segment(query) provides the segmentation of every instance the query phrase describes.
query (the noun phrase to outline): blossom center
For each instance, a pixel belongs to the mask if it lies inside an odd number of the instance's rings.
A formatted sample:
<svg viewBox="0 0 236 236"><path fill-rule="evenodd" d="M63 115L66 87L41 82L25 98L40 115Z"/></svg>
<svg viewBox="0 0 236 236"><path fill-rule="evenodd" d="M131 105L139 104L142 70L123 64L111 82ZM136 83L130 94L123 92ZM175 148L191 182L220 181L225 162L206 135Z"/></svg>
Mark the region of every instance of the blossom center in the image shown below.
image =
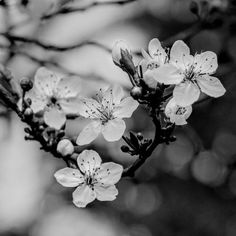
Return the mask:
<svg viewBox="0 0 236 236"><path fill-rule="evenodd" d="M111 120L115 118L114 114L115 104L113 101L113 94L112 90L109 91L110 95L111 96L103 96L102 91L100 88L100 94L96 94L96 104L95 102L89 103L85 101L84 102L88 109L85 111L90 119L96 119L100 120L102 124L104 124Z"/></svg>
<svg viewBox="0 0 236 236"><path fill-rule="evenodd" d="M175 114L178 115L182 115L188 110L184 107L182 107L178 106L176 111Z"/></svg>

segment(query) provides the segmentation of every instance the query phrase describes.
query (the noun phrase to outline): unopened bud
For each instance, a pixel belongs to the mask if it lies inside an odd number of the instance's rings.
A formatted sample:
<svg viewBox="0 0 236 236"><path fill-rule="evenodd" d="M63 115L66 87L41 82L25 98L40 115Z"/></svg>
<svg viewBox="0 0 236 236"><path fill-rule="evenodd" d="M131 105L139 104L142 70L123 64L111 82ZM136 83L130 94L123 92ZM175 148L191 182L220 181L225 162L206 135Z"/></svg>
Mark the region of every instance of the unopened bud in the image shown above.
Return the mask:
<svg viewBox="0 0 236 236"><path fill-rule="evenodd" d="M22 80L21 78L20 85L23 91L24 90L26 92L30 90L30 88L31 90L33 86L33 82L28 78L23 78Z"/></svg>
<svg viewBox="0 0 236 236"><path fill-rule="evenodd" d="M121 151L126 153L130 151L129 147L125 145L122 145L121 147Z"/></svg>
<svg viewBox="0 0 236 236"><path fill-rule="evenodd" d="M132 75L134 75L136 71L135 68L135 66L132 59L131 51L127 44L123 41L121 40L116 42L112 50L112 57L114 62L117 66L121 67L121 69L127 72Z"/></svg>
<svg viewBox="0 0 236 236"><path fill-rule="evenodd" d="M140 87L135 86L135 88L134 86L130 92L130 95L135 99L139 99L142 95L142 88Z"/></svg>
<svg viewBox="0 0 236 236"><path fill-rule="evenodd" d="M68 139L64 139L60 141L57 146L57 152L61 154L63 156L71 155L74 151L74 147L70 140Z"/></svg>

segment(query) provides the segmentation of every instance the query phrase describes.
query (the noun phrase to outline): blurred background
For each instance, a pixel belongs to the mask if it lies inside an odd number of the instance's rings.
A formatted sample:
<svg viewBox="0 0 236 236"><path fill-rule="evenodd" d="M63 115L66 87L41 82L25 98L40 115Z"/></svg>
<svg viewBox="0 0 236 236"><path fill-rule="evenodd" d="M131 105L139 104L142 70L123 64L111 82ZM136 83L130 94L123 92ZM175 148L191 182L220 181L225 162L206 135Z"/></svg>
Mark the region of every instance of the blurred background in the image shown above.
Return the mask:
<svg viewBox="0 0 236 236"><path fill-rule="evenodd" d="M40 66L44 65L59 73L79 77L84 95L92 95L96 89L107 84L119 83L127 89L131 86L126 74L113 64L111 56L104 48L94 45L85 45L72 50L59 51L46 49L40 46L22 41L11 42L2 33L8 33L19 37L32 38L42 43L63 47L82 43L88 40L98 42L110 49L117 39L126 40L134 51L147 47L149 41L156 36L163 41L178 33L178 39L183 38L189 45L193 53L208 50L214 51L218 55L219 65L216 75L227 89L226 95L218 99L208 99L193 106L193 112L187 125L176 129L177 142L159 146L153 155L139 171L134 179L123 179L118 183L119 195L115 202L94 202L85 209L77 209L72 202L72 189L64 188L55 181L53 175L56 170L64 167L64 162L55 158L39 149L39 143L24 141L24 126L15 115L7 112L5 107L0 107L0 235L19 236L160 236L236 236L236 230L236 77L235 63L236 59L236 3L232 0L221 0L197 1L197 5L188 0L139 0L124 4L98 4L106 1L97 0L97 6L90 6L95 1L87 0L62 1L56 0L0 0L0 58L0 62L11 70L17 85L20 79L25 76L32 78L36 69ZM112 160L127 165L136 159L119 151L123 141L108 143L99 137L89 148L93 148L100 153L104 160ZM152 137L154 131L152 124L144 108L140 107L134 114L132 118L127 120L127 131L143 132L145 137ZM67 14L61 14L42 20L43 16L54 12L68 4L70 7L85 8L90 5L86 10ZM73 136L78 134L86 122L78 119L67 124L67 134ZM207 18L200 26L196 11L203 17ZM134 56L137 63L141 58Z"/></svg>

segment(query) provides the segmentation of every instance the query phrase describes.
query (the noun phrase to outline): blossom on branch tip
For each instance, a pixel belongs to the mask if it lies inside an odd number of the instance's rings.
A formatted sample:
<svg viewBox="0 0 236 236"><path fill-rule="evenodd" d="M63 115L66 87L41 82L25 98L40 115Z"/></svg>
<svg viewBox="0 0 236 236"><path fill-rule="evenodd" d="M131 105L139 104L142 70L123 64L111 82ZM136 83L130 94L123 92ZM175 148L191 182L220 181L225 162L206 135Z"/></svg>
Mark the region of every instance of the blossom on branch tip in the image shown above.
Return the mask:
<svg viewBox="0 0 236 236"><path fill-rule="evenodd" d="M78 137L76 141L78 145L83 145L88 144L94 140L101 132L106 140L110 142L119 140L122 136L124 132L126 127L125 123L122 118L129 118L132 114L139 104L132 97L128 97L124 98L124 94L123 89L119 86L113 86L115 87L110 87L104 92L101 88L97 96L97 100L88 98L81 99L80 108L79 112L81 116L92 120L81 132Z"/></svg>
<svg viewBox="0 0 236 236"><path fill-rule="evenodd" d="M171 123L175 123L177 125L183 125L187 124L186 120L188 119L192 112L192 105L184 107L177 105L173 97L172 99L170 99L165 108L165 115L169 118Z"/></svg>
<svg viewBox="0 0 236 236"><path fill-rule="evenodd" d="M148 53L144 50L142 48L142 55L144 59L142 60L141 61L139 65L141 67L142 73L139 74L143 74L148 70L152 70L157 68L165 64L168 60L167 53L166 53L164 48L162 47L160 41L156 38L154 38L149 42L148 47ZM156 87L157 83L157 81L151 77L144 77L144 80L147 85L151 87Z"/></svg>
<svg viewBox="0 0 236 236"><path fill-rule="evenodd" d="M97 199L100 201L111 201L115 200L117 195L118 195L118 191L115 185L120 179L123 171L123 167L121 165L111 162L101 164L101 159L98 153L92 150L85 150L77 157L77 162L79 169L75 169L67 167L56 172L54 175L58 183L65 187L77 187L73 194L73 203L78 207L86 207L87 204Z"/></svg>
<svg viewBox="0 0 236 236"><path fill-rule="evenodd" d="M169 85L174 84L176 85L173 92L173 96L177 104L181 106L187 106L192 104L197 101L200 95L200 91L212 97L217 97L221 96L225 93L225 89L219 80L215 77L211 76L216 70L218 66L217 60L217 56L214 52L208 51L192 56L189 48L183 41L179 40L173 44L170 53L170 59L168 63L156 69L147 71L144 76L148 80L156 80L156 82L163 83Z"/></svg>
<svg viewBox="0 0 236 236"><path fill-rule="evenodd" d="M34 113L37 113L42 111L44 112L43 117L46 124L51 127L56 129L60 129L65 123L67 114L77 114L79 108L78 104L79 96L78 98L79 91L79 87L77 78L62 78L58 77L51 71L44 67L40 67L37 71L35 75L34 84L33 88L26 94L25 99L30 98L32 103L30 106Z"/></svg>

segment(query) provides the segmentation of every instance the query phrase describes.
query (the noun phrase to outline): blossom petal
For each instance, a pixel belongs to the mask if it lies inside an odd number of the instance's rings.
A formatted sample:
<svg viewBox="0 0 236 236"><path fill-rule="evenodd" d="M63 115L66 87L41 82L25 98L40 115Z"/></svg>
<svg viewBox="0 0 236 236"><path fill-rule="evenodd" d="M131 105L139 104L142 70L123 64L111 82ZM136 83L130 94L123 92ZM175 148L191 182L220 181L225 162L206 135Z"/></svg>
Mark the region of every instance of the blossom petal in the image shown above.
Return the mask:
<svg viewBox="0 0 236 236"><path fill-rule="evenodd" d="M60 78L56 76L53 72L44 67L42 67L37 70L35 75L34 86L42 93L48 96L52 96L53 95L53 91L55 91L55 90L60 79Z"/></svg>
<svg viewBox="0 0 236 236"><path fill-rule="evenodd" d="M144 75L144 81L151 87L156 87L156 84L158 83L152 83L155 81L169 85L172 84L177 84L181 82L183 80L184 76L175 66L169 64L165 64L165 65L159 67L159 68L151 70L147 70Z"/></svg>
<svg viewBox="0 0 236 236"><path fill-rule="evenodd" d="M202 92L212 97L219 97L223 95L226 91L224 87L220 81L220 80L215 77L207 75L202 75L204 76L200 76L197 78L197 82Z"/></svg>
<svg viewBox="0 0 236 236"><path fill-rule="evenodd" d="M97 183L94 187L94 191L96 192L96 196L99 201L111 201L115 200L117 195L118 195L118 191L116 187L113 185L107 186L97 185Z"/></svg>
<svg viewBox="0 0 236 236"><path fill-rule="evenodd" d="M100 168L96 173L96 177L97 181L103 185L109 185L116 184L120 179L123 171L123 167L121 165L111 162L106 162L108 163L103 163Z"/></svg>
<svg viewBox="0 0 236 236"><path fill-rule="evenodd" d="M88 185L84 184L82 185L77 187L75 191L74 191L72 195L73 197L73 203L78 207L82 208L86 207L87 204L95 200L96 199L96 195L95 191L92 190Z"/></svg>
<svg viewBox="0 0 236 236"><path fill-rule="evenodd" d="M26 93L25 98L30 98L31 102L31 104L30 106L34 113L36 113L40 111L44 110L45 106L46 107L48 100L46 96L42 93L41 93L35 88L32 89L28 92Z"/></svg>
<svg viewBox="0 0 236 236"><path fill-rule="evenodd" d="M57 171L54 175L58 183L65 187L75 187L83 183L84 181L84 177L78 169L75 169L66 167L66 168L61 169Z"/></svg>
<svg viewBox="0 0 236 236"><path fill-rule="evenodd" d="M121 119L117 118L117 119L110 120L106 123L105 124L103 128L102 133L104 137L107 141L111 142L119 140L122 136L124 132L126 127L125 122Z"/></svg>
<svg viewBox="0 0 236 236"><path fill-rule="evenodd" d="M115 104L113 105L119 104L121 100L124 96L124 92L121 86L117 85L112 85L114 86L110 86L102 95L102 104L105 106L107 106L108 102L110 105Z"/></svg>
<svg viewBox="0 0 236 236"><path fill-rule="evenodd" d="M149 43L148 48L149 53L153 59L154 58L157 59L159 65L163 65L165 63L167 56L166 52L165 51L162 47L160 41L156 38L152 39Z"/></svg>
<svg viewBox="0 0 236 236"><path fill-rule="evenodd" d="M98 121L92 121L92 122L85 126L81 132L80 133L76 141L77 144L80 145L85 145L90 143L97 138L97 137L101 131L101 123Z"/></svg>
<svg viewBox="0 0 236 236"><path fill-rule="evenodd" d="M96 151L92 150L85 150L78 156L77 161L78 165L81 171L86 174L89 175L93 174L97 168L99 168L101 165L101 159L99 155Z"/></svg>
<svg viewBox="0 0 236 236"><path fill-rule="evenodd" d="M43 117L46 124L51 127L59 130L65 123L66 121L66 117L64 112L55 107L52 107L45 111L44 116L45 117Z"/></svg>
<svg viewBox="0 0 236 236"><path fill-rule="evenodd" d="M78 96L79 93L81 89L80 84L80 80L79 82L78 78L73 77L70 77L66 78L61 78L57 85L56 92L58 98L72 98Z"/></svg>
<svg viewBox="0 0 236 236"><path fill-rule="evenodd" d="M188 46L181 40L177 40L173 45L170 51L170 63L171 63L183 71L191 66L193 62L193 56L190 55L190 50Z"/></svg>
<svg viewBox="0 0 236 236"><path fill-rule="evenodd" d="M192 104L197 101L200 95L200 90L198 87L198 86L191 82L187 81L185 81L185 82L178 85L177 84L173 91L173 96L177 104L184 107Z"/></svg>
<svg viewBox="0 0 236 236"><path fill-rule="evenodd" d="M118 118L127 118L131 117L133 113L137 108L139 104L138 102L131 97L126 97L128 98L123 99L114 112L113 115Z"/></svg>
<svg viewBox="0 0 236 236"><path fill-rule="evenodd" d="M79 114L84 117L87 118L95 118L96 116L99 117L99 115L98 110L100 105L99 104L95 99L87 98L82 98L78 100L78 104Z"/></svg>
<svg viewBox="0 0 236 236"><path fill-rule="evenodd" d="M72 98L62 99L58 100L58 102L60 105L64 113L69 114L79 114L81 108L80 104L81 102L79 98L75 97L76 98Z"/></svg>
<svg viewBox="0 0 236 236"><path fill-rule="evenodd" d="M205 74L211 74L215 72L218 66L217 57L217 56L214 52L208 51L202 53L201 54L197 54L194 58L194 72L196 73Z"/></svg>

